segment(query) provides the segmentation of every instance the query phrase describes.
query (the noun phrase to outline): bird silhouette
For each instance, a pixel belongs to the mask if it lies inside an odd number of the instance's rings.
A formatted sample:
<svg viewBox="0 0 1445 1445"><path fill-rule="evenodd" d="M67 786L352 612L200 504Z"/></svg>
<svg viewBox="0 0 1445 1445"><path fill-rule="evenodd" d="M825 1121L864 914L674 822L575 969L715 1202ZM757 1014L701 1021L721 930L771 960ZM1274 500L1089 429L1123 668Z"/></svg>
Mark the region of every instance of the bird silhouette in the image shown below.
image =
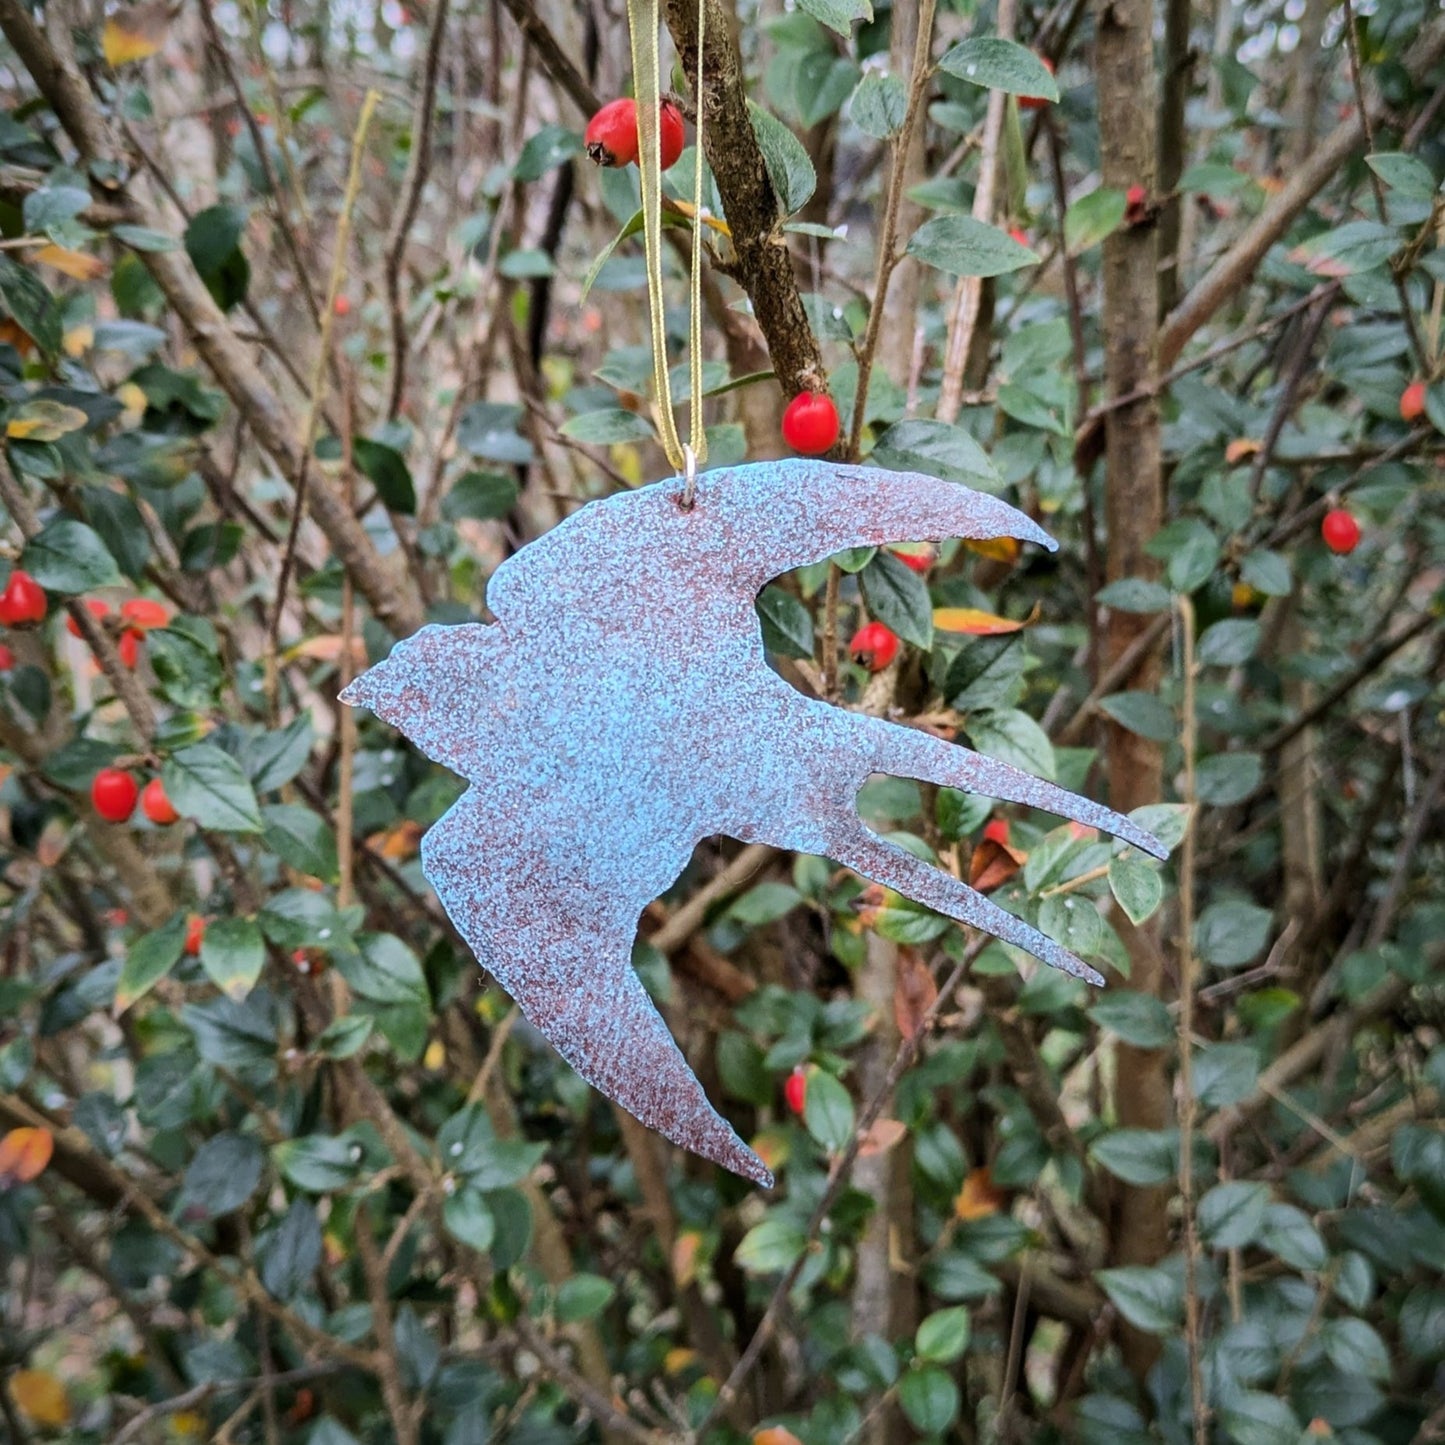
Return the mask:
<svg viewBox="0 0 1445 1445"><path fill-rule="evenodd" d="M367 707L472 785L421 842L423 871L478 959L581 1077L667 1138L760 1184L772 1185L771 1173L711 1105L630 962L640 913L678 878L701 839L720 834L829 858L940 913L993 935L1096 985L1104 980L1070 952L965 884L867 829L856 812L856 793L877 772L1036 807L1104 830L1161 859L1167 850L1129 819L1015 768L929 734L803 696L767 666L754 599L773 576L846 549L894 542L1011 537L1056 546L1029 518L995 498L929 476L796 458L704 472L688 509L680 481L658 483L588 504L498 567L486 592L496 623L425 627L346 687L341 701Z"/></svg>

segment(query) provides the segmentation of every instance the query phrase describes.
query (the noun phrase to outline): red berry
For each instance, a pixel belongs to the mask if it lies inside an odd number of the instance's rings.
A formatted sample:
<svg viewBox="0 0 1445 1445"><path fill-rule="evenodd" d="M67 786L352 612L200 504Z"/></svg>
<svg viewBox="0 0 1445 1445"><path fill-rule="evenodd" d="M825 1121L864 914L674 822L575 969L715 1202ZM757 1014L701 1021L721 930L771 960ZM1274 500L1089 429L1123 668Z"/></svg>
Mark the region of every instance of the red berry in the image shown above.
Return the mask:
<svg viewBox="0 0 1445 1445"><path fill-rule="evenodd" d="M1010 842L1010 824L1008 819L1000 817L995 817L988 822L984 829L983 837L1004 846L1008 846Z"/></svg>
<svg viewBox="0 0 1445 1445"><path fill-rule="evenodd" d="M807 1087L807 1077L803 1067L797 1066L790 1074L784 1084L784 1095L787 1106L794 1115L801 1116L805 1110Z"/></svg>
<svg viewBox="0 0 1445 1445"><path fill-rule="evenodd" d="M603 106L590 120L585 133L585 143L588 156L595 164L605 167L620 167L635 162L638 152L638 127L635 101L629 98L619 98Z"/></svg>
<svg viewBox="0 0 1445 1445"><path fill-rule="evenodd" d="M1021 227L1014 227L1009 230L1010 238L1020 245L1027 247L1031 244L1026 232Z"/></svg>
<svg viewBox="0 0 1445 1445"><path fill-rule="evenodd" d="M674 102L665 100L659 106L660 164L662 171L670 169L680 157L685 145L684 119L681 110Z"/></svg>
<svg viewBox="0 0 1445 1445"><path fill-rule="evenodd" d="M1018 101L1019 109L1023 111L1031 111L1039 109L1050 103L1045 97L1025 96L1019 96ZM1051 75L1055 73L1055 67L1052 61L1040 55L1039 59Z"/></svg>
<svg viewBox="0 0 1445 1445"><path fill-rule="evenodd" d="M1426 393L1425 382L1416 379L1408 385L1401 396L1399 406L1400 415L1405 422L1412 423L1424 413Z"/></svg>
<svg viewBox="0 0 1445 1445"><path fill-rule="evenodd" d="M1126 193L1126 206L1124 216L1124 223L1129 226L1136 226L1148 219L1149 210L1147 188L1137 184L1129 187Z"/></svg>
<svg viewBox="0 0 1445 1445"><path fill-rule="evenodd" d="M858 630L850 642L850 650L870 671L879 672L886 668L897 657L900 647L900 641L897 635L885 625L876 621L867 624Z"/></svg>
<svg viewBox="0 0 1445 1445"><path fill-rule="evenodd" d="M120 823L127 821L134 811L139 795L139 788L134 778L129 773L117 768L106 768L95 774L91 789L91 799L97 813L107 822Z"/></svg>
<svg viewBox="0 0 1445 1445"><path fill-rule="evenodd" d="M0 595L0 625L12 627L25 627L40 624L48 613L45 592L29 573L17 568L13 570L4 591Z"/></svg>
<svg viewBox="0 0 1445 1445"><path fill-rule="evenodd" d="M344 294L340 294L336 296L333 306L334 314L338 317L345 317L350 314L351 304L349 298Z"/></svg>
<svg viewBox="0 0 1445 1445"><path fill-rule="evenodd" d="M892 549L892 553L898 560L915 572L925 574L930 570L935 560L931 549L912 551L907 551L899 549Z"/></svg>
<svg viewBox="0 0 1445 1445"><path fill-rule="evenodd" d="M133 670L138 662L140 645L143 640L143 633L135 629L127 629L120 637L117 646L120 659L127 668Z"/></svg>
<svg viewBox="0 0 1445 1445"><path fill-rule="evenodd" d="M1321 525L1321 535L1327 547L1338 554L1347 554L1353 551L1361 539L1362 533L1360 525L1351 513L1343 509L1335 508L1326 513Z"/></svg>
<svg viewBox="0 0 1445 1445"><path fill-rule="evenodd" d="M784 412L781 428L784 439L793 450L805 455L820 455L830 450L837 440L840 432L840 422L836 406L831 397L824 393L804 392L795 397Z"/></svg>
<svg viewBox="0 0 1445 1445"><path fill-rule="evenodd" d="M141 794L141 806L147 818L156 825L167 826L178 821L180 816L169 800L161 778L154 778L147 783Z"/></svg>
<svg viewBox="0 0 1445 1445"><path fill-rule="evenodd" d="M0 644L0 672L7 672L13 669L15 662L14 652L7 646Z"/></svg>
<svg viewBox="0 0 1445 1445"><path fill-rule="evenodd" d="M206 928L206 921L198 915L190 915L188 919L184 947L184 952L191 956L198 956L201 950Z"/></svg>
<svg viewBox="0 0 1445 1445"><path fill-rule="evenodd" d="M151 598L131 598L120 605L120 616L133 627L142 631L153 628L165 627L169 624L171 616L170 609L164 604Z"/></svg>
<svg viewBox="0 0 1445 1445"><path fill-rule="evenodd" d="M97 622L102 622L111 615L109 604L99 598L83 599L83 606ZM84 635L78 622L74 615L68 615L66 619L66 628L72 637L80 638Z"/></svg>

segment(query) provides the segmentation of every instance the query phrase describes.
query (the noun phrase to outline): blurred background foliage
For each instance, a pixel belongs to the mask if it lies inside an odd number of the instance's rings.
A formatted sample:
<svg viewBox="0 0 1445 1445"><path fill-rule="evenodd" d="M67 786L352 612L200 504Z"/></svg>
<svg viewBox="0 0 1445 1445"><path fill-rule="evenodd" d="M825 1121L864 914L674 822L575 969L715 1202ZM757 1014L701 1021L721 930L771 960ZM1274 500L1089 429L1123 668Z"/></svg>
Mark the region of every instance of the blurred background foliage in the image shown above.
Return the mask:
<svg viewBox="0 0 1445 1445"><path fill-rule="evenodd" d="M982 887L1110 974L1098 992L817 859L714 840L641 921L636 963L713 1098L780 1175L768 1194L663 1145L580 1083L478 970L420 877L417 841L460 789L380 724L334 703L341 681L423 622L481 618L493 567L586 500L658 477L635 169L596 171L581 154L589 112L630 85L620 0L276 0L271 4L0 0L0 385L3 389L0 705L0 1428L14 1440L377 1442L1065 1440L1397 1444L1445 1439L1445 1010L1441 710L1445 31L1419 0L1016 4L708 1L721 64L709 64L705 372L712 465L779 455L782 404L827 387L844 417L840 449L999 493L1039 517L1063 545L856 552L779 579L758 599L762 634L779 671L802 690L917 724L1134 810L1177 850L1164 869L1040 815L882 777L859 800L869 823ZM674 361L686 342L682 246L668 255ZM1343 552L1320 540L1326 512L1348 511L1362 536ZM895 659L846 645L875 621L902 641ZM663 7L685 49L693 4ZM691 144L666 187L691 196Z"/></svg>

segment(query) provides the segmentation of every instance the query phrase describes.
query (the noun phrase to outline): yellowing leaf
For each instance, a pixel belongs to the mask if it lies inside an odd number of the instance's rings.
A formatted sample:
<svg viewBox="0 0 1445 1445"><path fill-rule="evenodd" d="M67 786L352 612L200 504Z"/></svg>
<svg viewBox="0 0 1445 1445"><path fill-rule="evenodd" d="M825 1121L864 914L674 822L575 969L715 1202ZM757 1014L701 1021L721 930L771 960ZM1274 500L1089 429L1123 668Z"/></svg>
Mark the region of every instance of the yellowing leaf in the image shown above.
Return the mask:
<svg viewBox="0 0 1445 1445"><path fill-rule="evenodd" d="M84 253L49 244L34 252L34 259L76 280L91 281L105 274L108 269L107 264L100 258Z"/></svg>
<svg viewBox="0 0 1445 1445"><path fill-rule="evenodd" d="M52 1134L45 1128L21 1127L9 1131L0 1142L0 1190L31 1182L43 1172L52 1157L54 1145Z"/></svg>
<svg viewBox="0 0 1445 1445"><path fill-rule="evenodd" d="M102 47L106 62L113 67L144 59L156 53L164 42L169 24L169 8L167 0L144 0L144 2L124 9L108 20L103 30Z"/></svg>
<svg viewBox="0 0 1445 1445"><path fill-rule="evenodd" d="M1261 449L1261 444L1259 440L1248 438L1236 438L1228 443L1225 450L1225 461L1232 466L1238 464L1247 458L1257 454Z"/></svg>
<svg viewBox="0 0 1445 1445"><path fill-rule="evenodd" d="M63 348L67 356L73 359L81 358L93 345L94 337L93 328L88 324L81 324L67 331L63 338Z"/></svg>
<svg viewBox="0 0 1445 1445"><path fill-rule="evenodd" d="M685 1370L695 1363L697 1359L697 1351L683 1347L674 1347L665 1354L663 1363L665 1374L677 1374Z"/></svg>
<svg viewBox="0 0 1445 1445"><path fill-rule="evenodd" d="M437 1072L444 1066L446 1056L444 1044L439 1040L432 1040L428 1045L423 1056L423 1065L428 1071Z"/></svg>
<svg viewBox="0 0 1445 1445"><path fill-rule="evenodd" d="M46 442L53 441L84 426L88 420L84 411L50 400L42 399L26 403L7 424L7 434L10 438Z"/></svg>
<svg viewBox="0 0 1445 1445"><path fill-rule="evenodd" d="M935 628L940 631L975 636L995 636L1015 632L1028 626L1038 618L1039 610L1036 604L1034 611L1025 619L1013 620L977 609L964 607L951 607L935 608L933 616Z"/></svg>
<svg viewBox="0 0 1445 1445"><path fill-rule="evenodd" d="M689 1229L680 1232L677 1236L672 1250L671 1263L674 1280L679 1287L684 1288L695 1282L698 1272L699 1257L703 1240L702 1234L697 1230Z"/></svg>
<svg viewBox="0 0 1445 1445"><path fill-rule="evenodd" d="M343 647L342 637L337 633L308 637L286 652L286 661L293 661L299 658L334 663L340 659ZM352 635L350 651L353 661L357 666L365 667L367 660L364 641L359 635Z"/></svg>
<svg viewBox="0 0 1445 1445"><path fill-rule="evenodd" d="M71 1418L69 1405L63 1386L57 1378L45 1371L27 1369L18 1371L11 1376L9 1382L10 1393L16 1405L34 1424L48 1428L58 1428L67 1425Z"/></svg>
<svg viewBox="0 0 1445 1445"><path fill-rule="evenodd" d="M126 426L132 428L140 424L149 403L145 393L135 382L126 382L116 389L115 397L125 408L123 419Z"/></svg>
<svg viewBox="0 0 1445 1445"><path fill-rule="evenodd" d="M999 1212L1007 1202L1007 1195L993 1183L990 1170L986 1166L970 1171L954 1203L954 1216L965 1222L984 1218Z"/></svg>
<svg viewBox="0 0 1445 1445"><path fill-rule="evenodd" d="M970 550L989 559L1011 564L1017 560L1021 552L1021 544L1017 539L1005 537L990 539L964 539L964 545Z"/></svg>
<svg viewBox="0 0 1445 1445"><path fill-rule="evenodd" d="M663 201L664 207L691 220L696 213L691 203L683 200L664 196ZM731 237L731 231L726 221L713 216L704 209L702 217L703 224L721 235Z"/></svg>

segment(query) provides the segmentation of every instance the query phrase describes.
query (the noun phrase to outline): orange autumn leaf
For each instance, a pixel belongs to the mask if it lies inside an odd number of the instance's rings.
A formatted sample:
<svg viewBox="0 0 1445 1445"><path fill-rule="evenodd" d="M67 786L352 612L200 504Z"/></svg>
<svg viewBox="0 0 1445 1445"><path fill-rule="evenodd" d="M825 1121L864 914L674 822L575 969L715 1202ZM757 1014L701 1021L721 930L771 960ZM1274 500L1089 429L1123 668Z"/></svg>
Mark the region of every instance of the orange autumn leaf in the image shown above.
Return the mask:
<svg viewBox="0 0 1445 1445"><path fill-rule="evenodd" d="M343 649L343 640L340 634L324 634L306 638L287 651L287 661L299 658L332 663L337 662L341 657ZM364 641L358 634L351 638L351 656L356 665L364 667L367 661Z"/></svg>
<svg viewBox="0 0 1445 1445"><path fill-rule="evenodd" d="M937 987L932 974L917 952L903 947L899 952L894 994L895 1019L900 1035L907 1040L913 1040L922 1028L928 1011L937 997Z"/></svg>
<svg viewBox="0 0 1445 1445"><path fill-rule="evenodd" d="M0 343L10 344L24 357L28 357L35 349L35 341L12 319L0 320Z"/></svg>
<svg viewBox="0 0 1445 1445"><path fill-rule="evenodd" d="M9 1379L10 1393L16 1405L34 1424L47 1428L59 1428L68 1424L72 1415L63 1385L55 1376L40 1370L26 1369L15 1372Z"/></svg>
<svg viewBox="0 0 1445 1445"><path fill-rule="evenodd" d="M974 608L960 607L944 607L934 609L933 619L935 628L944 632L977 636L994 636L1012 633L1027 627L1037 620L1040 609L1037 605L1025 619L1013 620Z"/></svg>
<svg viewBox="0 0 1445 1445"><path fill-rule="evenodd" d="M965 539L964 544L969 550L988 559L1010 564L1016 562L1021 552L1021 545L1018 539L1004 537L989 539Z"/></svg>
<svg viewBox="0 0 1445 1445"><path fill-rule="evenodd" d="M992 838L984 838L974 849L970 863L969 876L970 886L981 892L987 892L1002 885L1014 876L1027 859L1027 854L1017 850Z"/></svg>
<svg viewBox="0 0 1445 1445"><path fill-rule="evenodd" d="M699 1258L703 1241L703 1235L697 1230L688 1229L678 1233L671 1254L671 1266L675 1283L681 1288L685 1288L695 1282L698 1272Z"/></svg>
<svg viewBox="0 0 1445 1445"><path fill-rule="evenodd" d="M107 63L114 68L146 58L156 53L164 42L170 21L168 0L143 0L143 2L126 8L109 19L103 29L102 48Z"/></svg>
<svg viewBox="0 0 1445 1445"><path fill-rule="evenodd" d="M34 259L76 280L91 281L105 274L108 268L102 259L80 252L49 244L34 252Z"/></svg>
<svg viewBox="0 0 1445 1445"><path fill-rule="evenodd" d="M31 1182L43 1172L52 1157L54 1145L52 1134L44 1128L22 1127L11 1130L0 1141L0 1189Z"/></svg>
<svg viewBox="0 0 1445 1445"><path fill-rule="evenodd" d="M954 1202L954 1213L958 1219L965 1222L988 1217L1001 1211L1007 1203L1007 1194L993 1183L990 1170L987 1166L971 1170Z"/></svg>
<svg viewBox="0 0 1445 1445"><path fill-rule="evenodd" d="M1231 466L1236 465L1250 456L1258 454L1261 449L1261 442L1251 438L1236 438L1227 444L1225 452L1225 461Z"/></svg>
<svg viewBox="0 0 1445 1445"><path fill-rule="evenodd" d="M863 1137L858 1151L859 1157L868 1157L886 1152L894 1147L906 1136L907 1128L900 1120L889 1118L878 1118L869 1128Z"/></svg>
<svg viewBox="0 0 1445 1445"><path fill-rule="evenodd" d="M413 820L406 818L391 828L371 835L366 840L368 846L374 853L393 861L401 861L414 856L418 850L422 831L421 825Z"/></svg>

